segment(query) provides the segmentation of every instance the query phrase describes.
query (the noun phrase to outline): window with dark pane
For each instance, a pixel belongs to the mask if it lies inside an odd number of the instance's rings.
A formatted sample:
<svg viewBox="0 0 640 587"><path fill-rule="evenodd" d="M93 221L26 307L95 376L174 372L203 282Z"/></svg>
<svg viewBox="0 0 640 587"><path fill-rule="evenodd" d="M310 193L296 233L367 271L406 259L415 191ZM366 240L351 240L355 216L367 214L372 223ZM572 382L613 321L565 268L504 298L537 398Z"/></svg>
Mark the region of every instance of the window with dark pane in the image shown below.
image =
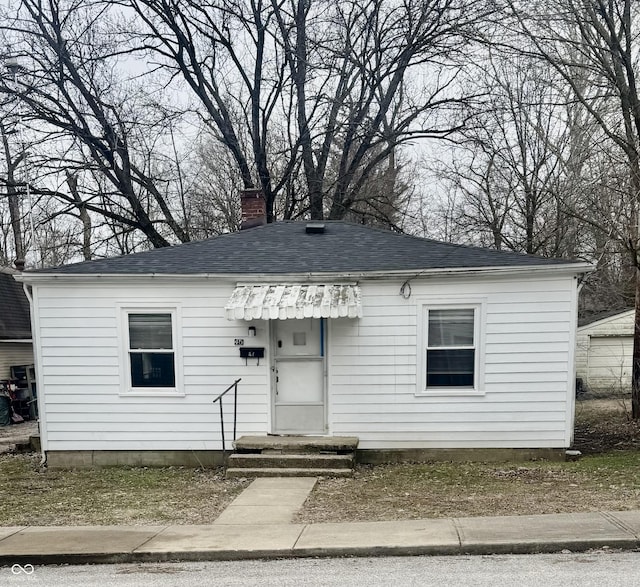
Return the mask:
<svg viewBox="0 0 640 587"><path fill-rule="evenodd" d="M428 309L428 320L426 368L427 387L473 387L475 380L475 310L471 308L458 308L454 309Z"/></svg>
<svg viewBox="0 0 640 587"><path fill-rule="evenodd" d="M133 388L148 387L175 387L175 368L172 326L172 315L168 313L132 313L128 315L129 335L129 347L131 374L131 383Z"/></svg>

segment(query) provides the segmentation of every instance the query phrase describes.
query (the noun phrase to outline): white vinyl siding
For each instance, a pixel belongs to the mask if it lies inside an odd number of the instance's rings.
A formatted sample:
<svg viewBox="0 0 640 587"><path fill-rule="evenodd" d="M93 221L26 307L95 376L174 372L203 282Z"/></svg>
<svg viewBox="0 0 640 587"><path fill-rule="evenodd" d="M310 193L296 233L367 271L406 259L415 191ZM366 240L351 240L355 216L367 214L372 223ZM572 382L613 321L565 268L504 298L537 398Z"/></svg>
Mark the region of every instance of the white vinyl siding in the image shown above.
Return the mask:
<svg viewBox="0 0 640 587"><path fill-rule="evenodd" d="M31 342L0 342L0 379L8 379L10 375L11 366L30 365L34 363L33 348Z"/></svg>
<svg viewBox="0 0 640 587"><path fill-rule="evenodd" d="M523 277L464 277L414 278L411 282L412 294L407 300L399 294L403 280L361 280L363 318L327 319L328 434L359 436L361 448L559 448L569 446L573 424L573 364L575 341L576 282L572 276L538 275ZM40 347L38 380L43 390L45 450L221 450L218 408L211 400L240 377L238 398L238 435L271 433L271 375L270 322L226 321L223 310L237 282L210 279L120 278L81 283L60 281L33 286ZM424 349L422 312L432 302L480 305L478 349L478 392L467 394L416 393L421 384ZM176 324L177 341L176 368L181 370L183 395L153 395L121 393L122 374L126 371L122 340L122 308L173 308L178 304L181 324ZM266 356L260 362L241 359L235 338L246 339L249 325L258 330L249 345L265 348ZM226 431L231 430L232 397L225 403Z"/></svg>
<svg viewBox="0 0 640 587"><path fill-rule="evenodd" d="M587 369L587 379L589 388L595 391L605 391L614 393L631 391L631 383L633 356L633 337L622 337L612 336L610 337L597 337L591 338L588 352Z"/></svg>
<svg viewBox="0 0 640 587"><path fill-rule="evenodd" d="M575 280L570 276L527 279L492 279L475 276L468 280L463 278L412 280L412 297L404 300L399 294L400 282L362 282L363 318L357 321L341 320L330 321L329 374L331 434L351 434L359 436L361 448L560 448L569 446L573 424L573 354L576 300ZM415 393L420 388L423 368L420 356L423 348L421 315L423 308L436 301L462 304L482 300L481 336L478 345L482 357L478 368L482 371L481 393Z"/></svg>
<svg viewBox="0 0 640 587"><path fill-rule="evenodd" d="M115 283L36 286L36 299L41 349L39 379L45 390L47 450L221 450L219 408L211 401L236 379L241 378L238 396L238 434L264 434L269 428L268 389L270 374L268 361L246 365L234 343L234 338L246 338L248 322L230 322L224 318L224 305L233 290L234 283L218 284L210 281L174 283L157 279L130 284L125 280ZM179 299L181 325L176 324L181 348L176 365L184 394L166 393L123 393L122 381L127 372L126 343L123 332L123 308L153 310L174 307ZM223 402L228 446L231 441L233 398L230 393ZM268 347L268 332L263 323L257 323L257 336L251 339L251 345Z"/></svg>

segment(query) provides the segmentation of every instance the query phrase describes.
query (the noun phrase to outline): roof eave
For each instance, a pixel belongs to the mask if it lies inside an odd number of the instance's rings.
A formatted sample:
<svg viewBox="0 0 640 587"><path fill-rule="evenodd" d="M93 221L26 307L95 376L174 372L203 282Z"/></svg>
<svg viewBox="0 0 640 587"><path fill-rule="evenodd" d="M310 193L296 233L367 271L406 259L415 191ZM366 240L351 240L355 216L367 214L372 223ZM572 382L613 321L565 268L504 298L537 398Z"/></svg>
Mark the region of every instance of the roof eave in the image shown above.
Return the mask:
<svg viewBox="0 0 640 587"><path fill-rule="evenodd" d="M577 328L578 332L595 327L603 325L610 322L613 322L621 318L623 315L636 313L634 308L629 308L631 309L624 310L607 317L582 325Z"/></svg>
<svg viewBox="0 0 640 587"><path fill-rule="evenodd" d="M28 284L41 282L114 279L132 280L153 278L162 279L191 279L195 278L261 281L267 282L289 280L296 282L305 280L312 281L403 278L434 277L446 275L504 275L513 274L538 275L542 273L581 275L595 270L595 266L589 263L573 262L550 265L504 266L417 269L407 270L383 271L325 272L285 273L274 274L268 273L188 273L182 274L166 273L22 273L14 277L17 281Z"/></svg>

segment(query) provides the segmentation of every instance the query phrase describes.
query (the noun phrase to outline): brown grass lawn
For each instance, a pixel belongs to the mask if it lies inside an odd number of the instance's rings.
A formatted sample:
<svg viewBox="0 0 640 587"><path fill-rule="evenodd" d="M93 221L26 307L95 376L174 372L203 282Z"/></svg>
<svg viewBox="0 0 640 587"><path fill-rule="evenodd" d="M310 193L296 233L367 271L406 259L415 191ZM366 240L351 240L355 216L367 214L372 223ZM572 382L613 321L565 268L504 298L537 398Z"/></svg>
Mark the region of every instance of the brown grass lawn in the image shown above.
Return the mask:
<svg viewBox="0 0 640 587"><path fill-rule="evenodd" d="M247 481L224 480L221 470L200 470L177 468L134 468L118 467L90 470L72 470L41 471L38 466L40 455L0 455L0 526L17 525L103 525L118 524L131 525L154 524L210 524L242 489L248 485Z"/></svg>
<svg viewBox="0 0 640 587"><path fill-rule="evenodd" d="M628 401L615 399L588 399L577 404L576 446L585 456L578 462L456 463L449 462L358 467L353 479L321 479L298 516L298 522L382 520L459 516L504 515L605 510L640 509L640 426L628 417ZM52 471L39 469L39 455L0 455L0 525L209 524L250 481L225 480L220 470L132 468L118 467L92 470Z"/></svg>
<svg viewBox="0 0 640 587"><path fill-rule="evenodd" d="M628 417L629 402L623 399L588 399L577 403L576 447L586 455L578 462L556 462L534 461L515 463L453 463L449 462L376 466L359 466L353 479L325 479L320 481L298 516L298 522L316 522L408 519L459 516L510 515L607 510L640 509L640 426Z"/></svg>

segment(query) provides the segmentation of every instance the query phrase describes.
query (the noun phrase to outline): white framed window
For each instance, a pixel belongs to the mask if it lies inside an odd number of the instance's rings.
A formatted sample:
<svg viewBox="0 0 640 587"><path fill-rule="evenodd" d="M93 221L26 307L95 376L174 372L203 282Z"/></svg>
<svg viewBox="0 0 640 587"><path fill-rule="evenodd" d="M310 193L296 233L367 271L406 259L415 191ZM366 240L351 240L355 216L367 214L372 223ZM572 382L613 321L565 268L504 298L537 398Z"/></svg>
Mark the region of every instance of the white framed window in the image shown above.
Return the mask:
<svg viewBox="0 0 640 587"><path fill-rule="evenodd" d="M179 313L177 307L154 307L121 307L122 321L123 363L124 367L123 380L123 391L127 394L143 393L179 394L180 387L180 360L178 332Z"/></svg>
<svg viewBox="0 0 640 587"><path fill-rule="evenodd" d="M431 394L473 394L480 393L483 383L482 366L483 346L481 342L483 314L483 304L479 302L462 302L453 304L424 304L422 314L422 342L421 346L422 360L418 362L422 372L418 393Z"/></svg>

